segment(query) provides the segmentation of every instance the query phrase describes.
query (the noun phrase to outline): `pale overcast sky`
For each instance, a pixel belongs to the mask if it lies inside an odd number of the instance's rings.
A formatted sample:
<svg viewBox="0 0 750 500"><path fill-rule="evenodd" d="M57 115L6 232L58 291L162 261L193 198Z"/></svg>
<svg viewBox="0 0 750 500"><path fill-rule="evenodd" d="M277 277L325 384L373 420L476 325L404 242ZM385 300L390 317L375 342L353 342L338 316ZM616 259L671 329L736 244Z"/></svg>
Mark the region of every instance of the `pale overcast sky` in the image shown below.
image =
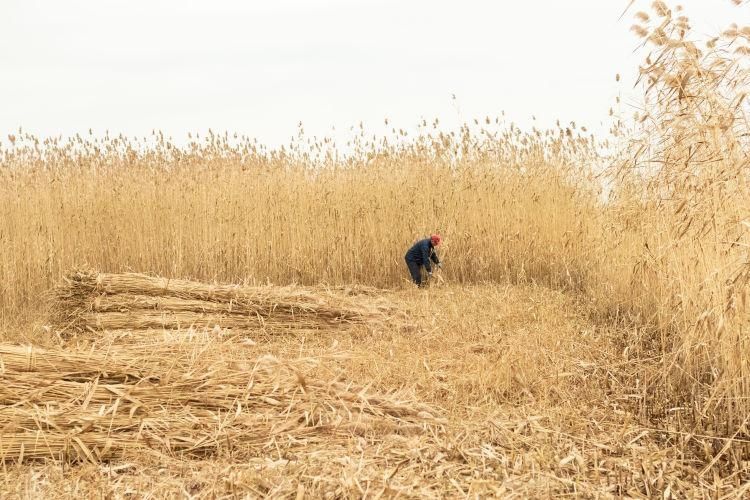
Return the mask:
<svg viewBox="0 0 750 500"><path fill-rule="evenodd" d="M639 2L619 21L628 0L539 0L535 1L351 0L269 0L265 2L216 0L0 0L0 138L20 127L41 136L89 131L145 135L155 128L175 137L184 137L189 131L226 130L252 136L272 146L288 140L301 120L308 134L326 135L333 125L342 130L363 120L370 130L380 130L385 117L405 129L422 119L441 118L446 125L506 111L506 119L528 127L533 114L544 127L558 118L598 128L618 93L632 87L639 59L632 52L639 42L629 30L636 10L651 2ZM683 5L699 33L714 33L733 21L750 25L749 6L734 7L730 0L683 0ZM619 71L624 77L619 85L614 78Z"/></svg>

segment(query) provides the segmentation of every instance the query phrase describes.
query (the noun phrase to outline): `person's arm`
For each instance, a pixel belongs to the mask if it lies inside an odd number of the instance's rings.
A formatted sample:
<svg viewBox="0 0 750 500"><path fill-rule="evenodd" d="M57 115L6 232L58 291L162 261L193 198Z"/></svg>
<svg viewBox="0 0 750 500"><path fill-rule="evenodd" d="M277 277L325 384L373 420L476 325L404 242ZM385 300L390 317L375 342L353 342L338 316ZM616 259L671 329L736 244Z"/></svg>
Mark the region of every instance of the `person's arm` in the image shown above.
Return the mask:
<svg viewBox="0 0 750 500"><path fill-rule="evenodd" d="M421 246L422 254L422 258L423 264L427 272L430 273L432 272L430 261L431 259L430 252L431 254L431 246L429 240L424 240Z"/></svg>
<svg viewBox="0 0 750 500"><path fill-rule="evenodd" d="M439 258L435 249L433 247L430 257L433 263L434 263L439 267L441 267L441 262Z"/></svg>

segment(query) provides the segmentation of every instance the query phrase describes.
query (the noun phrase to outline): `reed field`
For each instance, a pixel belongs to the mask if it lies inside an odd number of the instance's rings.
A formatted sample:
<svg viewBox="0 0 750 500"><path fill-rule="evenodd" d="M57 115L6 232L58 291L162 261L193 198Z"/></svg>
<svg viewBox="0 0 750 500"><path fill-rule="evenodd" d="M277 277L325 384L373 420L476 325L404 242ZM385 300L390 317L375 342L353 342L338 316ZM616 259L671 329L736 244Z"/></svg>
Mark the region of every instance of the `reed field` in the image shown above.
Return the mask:
<svg viewBox="0 0 750 500"><path fill-rule="evenodd" d="M563 123L551 130L521 130L497 117L479 118L452 132L436 121L421 123L416 134L395 129L386 137L372 137L361 128L346 146L301 133L286 146L271 150L246 137L212 132L179 143L158 132L143 138L91 134L41 140L20 130L0 139L0 449L3 496L215 497L544 497L563 495L590 497L741 498L750 492L750 150L747 94L750 89L750 27L732 25L713 39L700 41L681 9L656 1L649 12L635 13L634 35L643 45L642 106L635 114L615 105L609 137L596 137L577 123ZM445 266L424 290L409 283L403 253L417 240L438 231L445 240L439 251Z"/></svg>

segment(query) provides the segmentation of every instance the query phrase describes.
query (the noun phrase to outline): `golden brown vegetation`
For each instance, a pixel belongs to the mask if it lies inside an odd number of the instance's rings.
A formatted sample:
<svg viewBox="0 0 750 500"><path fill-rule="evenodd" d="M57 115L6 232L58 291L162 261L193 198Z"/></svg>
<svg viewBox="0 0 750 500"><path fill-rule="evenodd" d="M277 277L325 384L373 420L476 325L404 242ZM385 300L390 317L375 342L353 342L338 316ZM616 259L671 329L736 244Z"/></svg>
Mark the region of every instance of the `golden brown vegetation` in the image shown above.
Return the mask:
<svg viewBox="0 0 750 500"><path fill-rule="evenodd" d="M649 22L643 15L641 29L652 49L640 71L646 90L645 108L638 114L629 147L618 161L615 195L607 216L619 238L612 238L627 272L620 279L610 274L600 281L611 284L618 301L654 332L642 338L639 347L660 357L660 371L647 379L655 400L668 400L708 427L729 435L746 432L750 375L748 368L750 313L747 300L750 283L750 166L746 96L750 79L747 56L750 28L734 26L700 49L692 39L688 18L674 14L661 2L654 3L657 16Z"/></svg>
<svg viewBox="0 0 750 500"><path fill-rule="evenodd" d="M319 283L364 283L389 287L404 282L403 261L404 247L436 227L451 237L447 252L452 278L467 282L526 277L556 284L581 284L577 271L587 268L586 241L574 238L586 232L593 199L587 191L577 191L562 178L566 169L588 168L573 157L593 151L589 139L525 135L515 129L479 143L467 128L456 137L448 134L421 138L413 144L383 148L364 142L349 160L309 159L299 149L266 153L244 140L232 146L228 137L209 136L205 142L181 151L164 139L151 146L114 139L76 139L64 144L54 141L37 145L34 138L15 138L16 147L3 151L2 216L2 303L4 315L14 315L36 304L39 293L53 286L67 269L84 262L104 271L136 270L205 280Z"/></svg>
<svg viewBox="0 0 750 500"><path fill-rule="evenodd" d="M382 293L410 313L413 324L405 330L375 329L361 322L346 330L304 328L263 342L258 355L271 352L293 364L299 355L324 356L326 366L386 394L398 388L431 407L448 422L399 444L399 431L357 444L354 434L338 444L309 446L310 461L272 455L270 441L261 444L258 458L232 468L232 455L215 449L203 460L174 457L168 477L160 477L156 462L128 462L120 475L80 467L82 476L60 477L59 465L11 471L5 489L22 492L14 481L39 474L69 488L106 488L115 494L131 487L161 495L222 494L249 490L259 495L376 495L511 494L539 496L563 493L645 496L738 495L747 493L750 396L750 309L750 172L746 94L749 80L750 28L735 26L699 47L682 13L656 1L650 13L637 13L634 30L651 50L640 71L646 99L634 120L619 119L604 149L574 124L551 131L504 129L489 118L450 134L424 124L419 135L367 140L362 132L344 155L326 140L308 140L302 135L288 147L272 152L245 138L212 134L181 147L159 134L140 141L117 137L38 140L21 132L0 145L0 323L11 338L72 349L120 349L144 343L144 334L123 341L137 325L127 316L100 338L63 340L47 333L31 333L26 325L39 321L44 294L73 266L89 265L108 273L132 270L185 279L253 285L299 284L333 287L350 283L398 289ZM422 293L408 289L402 255L411 242L436 229L444 235L445 284ZM198 331L183 335L163 330L155 335L167 346L202 343L210 359L233 360L232 342ZM92 314L114 313L123 304L106 294L85 307ZM128 309L172 307L131 291ZM324 309L306 318L315 328L329 320ZM225 471L227 482L207 484L205 475ZM151 476L160 486L145 485L130 468ZM285 300L270 287L267 304ZM146 355L132 354L134 361L155 367ZM25 491L46 492L43 480Z"/></svg>
<svg viewBox="0 0 750 500"><path fill-rule="evenodd" d="M168 337L165 333L124 345L118 332L69 340L61 350L53 336L31 338L53 344L44 350L4 349L10 391L19 391L28 396L0 413L6 427L23 425L25 439L35 436L35 454L50 454L40 443L49 434L52 453L68 453L15 466L20 453L15 440L0 487L4 493L25 497L57 494L126 496L129 491L145 496L210 498L216 496L322 497L401 496L443 498L469 495L539 497L565 494L638 497L666 491L679 498L713 491L716 496L742 494L745 476L729 473L728 456L703 471L719 448L715 439L653 426L633 413L634 377L643 361L630 362L614 347L621 330L602 328L591 322L582 306L567 294L533 286L472 285L386 292L386 298L407 308L413 325L408 334L391 330L375 334L364 325L345 332L333 328L310 334L281 335L255 345L220 339L211 331ZM305 408L338 422L299 419ZM93 462L73 439L61 442L62 437L78 437L94 457ZM251 422L270 432L259 434L241 425ZM96 454L106 451L112 458L101 463ZM338 398L358 394L354 403ZM118 425L97 433L111 421ZM367 382L365 389L348 380ZM61 404L68 414L54 411ZM132 431L142 424L141 436Z"/></svg>
<svg viewBox="0 0 750 500"><path fill-rule="evenodd" d="M367 324L373 327L385 318L398 316L397 308L380 297L382 291L360 287L342 287L338 290L329 287L314 289L292 286L280 287L270 286L210 285L186 280L157 278L135 273L104 274L89 270L77 270L66 276L64 283L55 288L52 321L59 334L78 335L101 330L126 330L132 333L153 328L170 330L205 329L231 329L233 333L249 332L266 335L317 331L323 329L346 329L352 325Z"/></svg>

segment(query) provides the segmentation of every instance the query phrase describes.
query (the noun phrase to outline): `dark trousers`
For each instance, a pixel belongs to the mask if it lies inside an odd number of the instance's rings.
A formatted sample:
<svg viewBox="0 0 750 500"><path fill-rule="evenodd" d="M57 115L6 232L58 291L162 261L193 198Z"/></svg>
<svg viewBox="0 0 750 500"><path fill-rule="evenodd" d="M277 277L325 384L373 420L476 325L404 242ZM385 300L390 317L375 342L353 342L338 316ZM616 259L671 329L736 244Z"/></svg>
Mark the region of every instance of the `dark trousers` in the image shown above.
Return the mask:
<svg viewBox="0 0 750 500"><path fill-rule="evenodd" d="M407 257L406 263L412 278L412 280L417 286L421 286L422 282L422 278L421 265L414 261L410 260Z"/></svg>

